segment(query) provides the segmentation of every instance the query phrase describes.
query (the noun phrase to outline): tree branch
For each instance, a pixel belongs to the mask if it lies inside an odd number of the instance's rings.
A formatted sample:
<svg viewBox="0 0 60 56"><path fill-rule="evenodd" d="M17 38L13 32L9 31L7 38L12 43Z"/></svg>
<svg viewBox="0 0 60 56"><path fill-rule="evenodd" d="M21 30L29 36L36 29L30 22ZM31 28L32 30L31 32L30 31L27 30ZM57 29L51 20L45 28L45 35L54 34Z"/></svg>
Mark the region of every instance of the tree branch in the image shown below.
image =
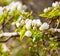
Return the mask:
<svg viewBox="0 0 60 56"><path fill-rule="evenodd" d="M0 34L0 38L5 36L8 37L8 38L2 41L0 41L0 43L4 43L8 41L13 37L19 37L20 35L20 33L19 32L15 32L9 33L5 32L5 33Z"/></svg>
<svg viewBox="0 0 60 56"><path fill-rule="evenodd" d="M19 37L20 36L20 32L9 32L11 33L7 32L2 33L0 34L0 38L5 37L3 36L7 37L8 37L8 38L2 41L0 41L0 43L4 43L8 41L13 37ZM53 32L59 32L60 34L60 29L53 28L49 29Z"/></svg>
<svg viewBox="0 0 60 56"><path fill-rule="evenodd" d="M12 16L4 23L4 27L7 23L8 25L8 22L14 18L14 16Z"/></svg>
<svg viewBox="0 0 60 56"><path fill-rule="evenodd" d="M11 33L7 32L5 32L0 34L0 38L5 36L8 37L19 35L21 34L18 32L9 32Z"/></svg>

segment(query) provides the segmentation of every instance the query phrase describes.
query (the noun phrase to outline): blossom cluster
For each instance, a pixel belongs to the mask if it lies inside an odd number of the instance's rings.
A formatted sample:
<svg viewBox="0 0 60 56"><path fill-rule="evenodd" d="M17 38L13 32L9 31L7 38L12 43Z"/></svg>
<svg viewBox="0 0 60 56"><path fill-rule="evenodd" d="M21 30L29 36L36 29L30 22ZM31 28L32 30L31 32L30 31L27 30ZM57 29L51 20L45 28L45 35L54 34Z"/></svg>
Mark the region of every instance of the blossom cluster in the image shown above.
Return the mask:
<svg viewBox="0 0 60 56"><path fill-rule="evenodd" d="M12 1L14 2L12 2L8 5L3 7L1 5L0 8L0 16L4 14L4 10L7 11L9 11L9 13L13 13L11 12L14 11L16 9L21 12L24 12L26 8L26 6L24 5L22 5L22 3L18 1L16 2Z"/></svg>
<svg viewBox="0 0 60 56"><path fill-rule="evenodd" d="M17 27L22 26L26 25L25 26L26 29L25 36L30 37L31 37L33 33L30 31L31 29L36 30L37 28L39 32L39 29L41 31L45 30L49 28L49 24L45 22L44 21L43 25L40 19L32 19L34 20L30 19L23 19L23 17L21 17L18 19L19 23L16 23L16 25Z"/></svg>
<svg viewBox="0 0 60 56"><path fill-rule="evenodd" d="M59 7L60 6L60 2L59 2L55 1L57 2L52 3L52 7L45 8L43 11L44 13L49 11L53 8Z"/></svg>

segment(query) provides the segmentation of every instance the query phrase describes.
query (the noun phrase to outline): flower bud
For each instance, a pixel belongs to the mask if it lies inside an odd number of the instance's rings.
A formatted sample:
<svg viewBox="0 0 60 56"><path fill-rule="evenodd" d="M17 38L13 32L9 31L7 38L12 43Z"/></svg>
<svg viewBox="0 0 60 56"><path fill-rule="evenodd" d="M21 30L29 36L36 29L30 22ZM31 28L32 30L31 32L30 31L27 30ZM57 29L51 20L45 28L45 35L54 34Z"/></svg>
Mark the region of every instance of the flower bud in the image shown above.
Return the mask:
<svg viewBox="0 0 60 56"><path fill-rule="evenodd" d="M28 20L28 22L26 23L26 27L27 31L29 29L31 29L32 20Z"/></svg>
<svg viewBox="0 0 60 56"><path fill-rule="evenodd" d="M52 3L52 7L56 7L60 5L59 4L57 1L54 3Z"/></svg>
<svg viewBox="0 0 60 56"><path fill-rule="evenodd" d="M30 37L32 36L32 32L28 30L28 31L25 32L25 36Z"/></svg>
<svg viewBox="0 0 60 56"><path fill-rule="evenodd" d="M43 11L45 14L48 10L48 8L45 8Z"/></svg>
<svg viewBox="0 0 60 56"><path fill-rule="evenodd" d="M45 30L49 28L49 23L48 25L45 21L45 23L43 23L39 29L40 30Z"/></svg>

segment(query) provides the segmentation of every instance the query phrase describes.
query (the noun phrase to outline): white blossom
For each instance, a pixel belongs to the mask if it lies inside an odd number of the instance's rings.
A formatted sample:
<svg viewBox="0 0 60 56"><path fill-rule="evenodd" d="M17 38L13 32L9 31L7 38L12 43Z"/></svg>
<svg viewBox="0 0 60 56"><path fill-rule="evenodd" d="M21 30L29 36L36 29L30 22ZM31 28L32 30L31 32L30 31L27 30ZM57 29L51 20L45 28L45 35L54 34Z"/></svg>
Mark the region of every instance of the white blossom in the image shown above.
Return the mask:
<svg viewBox="0 0 60 56"><path fill-rule="evenodd" d="M24 5L22 6L23 10L26 10L28 8L26 7L28 6Z"/></svg>
<svg viewBox="0 0 60 56"><path fill-rule="evenodd" d="M15 11L16 6L14 1L10 3L7 7L10 11L9 12L10 15L14 9Z"/></svg>
<svg viewBox="0 0 60 56"><path fill-rule="evenodd" d="M44 13L48 11L48 8L45 8L43 11Z"/></svg>
<svg viewBox="0 0 60 56"><path fill-rule="evenodd" d="M12 1L14 2L12 2L7 6L6 7L7 10L9 10L9 14L13 13L11 12L14 11L16 9L19 11L24 12L25 11L26 7L27 6L23 6L21 2L17 1L17 2ZM25 9L23 9L24 7Z"/></svg>
<svg viewBox="0 0 60 56"><path fill-rule="evenodd" d="M14 1L8 6L10 9L10 13L17 8L19 10L21 10L22 6L22 3L18 2L14 2Z"/></svg>
<svg viewBox="0 0 60 56"><path fill-rule="evenodd" d="M17 10L21 11L22 9L22 3L21 2L17 2L16 4L17 6Z"/></svg>
<svg viewBox="0 0 60 56"><path fill-rule="evenodd" d="M37 24L36 25L36 20L35 18L32 22L32 26L36 26Z"/></svg>
<svg viewBox="0 0 60 56"><path fill-rule="evenodd" d="M25 20L23 18L20 23L20 25L24 25L25 24Z"/></svg>
<svg viewBox="0 0 60 56"><path fill-rule="evenodd" d="M0 7L0 16L3 15L3 9L4 8Z"/></svg>
<svg viewBox="0 0 60 56"><path fill-rule="evenodd" d="M25 32L25 36L30 37L32 36L32 32L28 30L28 31Z"/></svg>
<svg viewBox="0 0 60 56"><path fill-rule="evenodd" d="M32 20L28 20L26 24L26 29L31 29Z"/></svg>
<svg viewBox="0 0 60 56"><path fill-rule="evenodd" d="M56 7L60 5L59 4L57 1L54 3L52 3L52 7Z"/></svg>
<svg viewBox="0 0 60 56"><path fill-rule="evenodd" d="M10 9L13 10L14 10L16 6L14 1L12 2L11 3L9 6Z"/></svg>
<svg viewBox="0 0 60 56"><path fill-rule="evenodd" d="M40 20L41 19L34 19L32 22L32 26L40 26L42 24Z"/></svg>
<svg viewBox="0 0 60 56"><path fill-rule="evenodd" d="M38 20L37 18L36 22L37 26L40 26L42 24L39 18Z"/></svg>
<svg viewBox="0 0 60 56"><path fill-rule="evenodd" d="M25 22L26 23L31 19L26 19Z"/></svg>
<svg viewBox="0 0 60 56"><path fill-rule="evenodd" d="M49 28L49 24L48 24L45 22L44 22L39 29L40 30L45 30Z"/></svg>
<svg viewBox="0 0 60 56"><path fill-rule="evenodd" d="M51 7L48 7L48 11L51 10Z"/></svg>
<svg viewBox="0 0 60 56"><path fill-rule="evenodd" d="M9 51L8 46L7 48L6 44L2 44L3 51L5 52Z"/></svg>

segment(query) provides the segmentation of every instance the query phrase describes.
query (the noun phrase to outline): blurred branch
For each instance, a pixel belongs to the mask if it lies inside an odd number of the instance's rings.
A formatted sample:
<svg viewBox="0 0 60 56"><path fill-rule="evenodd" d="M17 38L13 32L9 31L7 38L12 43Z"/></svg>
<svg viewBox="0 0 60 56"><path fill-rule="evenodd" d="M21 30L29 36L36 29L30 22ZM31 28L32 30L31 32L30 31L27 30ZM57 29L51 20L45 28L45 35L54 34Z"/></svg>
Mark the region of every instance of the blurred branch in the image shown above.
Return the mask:
<svg viewBox="0 0 60 56"><path fill-rule="evenodd" d="M0 41L0 43L4 43L8 41L13 37L19 37L20 35L20 33L18 32L10 32L12 33L4 32L6 33L1 33L0 36L0 38L5 37L3 36L7 37L9 37L5 40Z"/></svg>
<svg viewBox="0 0 60 56"><path fill-rule="evenodd" d="M12 16L4 23L4 27L7 23L8 25L8 22L14 18L14 16Z"/></svg>
<svg viewBox="0 0 60 56"><path fill-rule="evenodd" d="M7 37L19 35L21 34L18 32L9 32L11 33L7 32L2 33L0 34L0 38L5 36Z"/></svg>
<svg viewBox="0 0 60 56"><path fill-rule="evenodd" d="M12 38L15 37L19 37L20 36L20 32L9 32L11 33L7 32L2 33L0 34L0 38L4 37L8 37L6 40L0 41L0 43L4 43L8 41ZM49 29L53 32L59 32L60 34L60 29L53 28Z"/></svg>
<svg viewBox="0 0 60 56"><path fill-rule="evenodd" d="M2 29L4 33L4 29L5 25L9 23L9 21L11 21L14 17L15 16L11 16L8 20L7 19L5 23L5 19L3 20L2 27L0 30Z"/></svg>

